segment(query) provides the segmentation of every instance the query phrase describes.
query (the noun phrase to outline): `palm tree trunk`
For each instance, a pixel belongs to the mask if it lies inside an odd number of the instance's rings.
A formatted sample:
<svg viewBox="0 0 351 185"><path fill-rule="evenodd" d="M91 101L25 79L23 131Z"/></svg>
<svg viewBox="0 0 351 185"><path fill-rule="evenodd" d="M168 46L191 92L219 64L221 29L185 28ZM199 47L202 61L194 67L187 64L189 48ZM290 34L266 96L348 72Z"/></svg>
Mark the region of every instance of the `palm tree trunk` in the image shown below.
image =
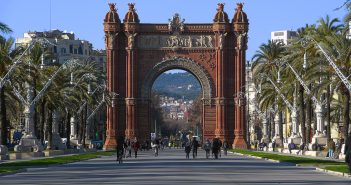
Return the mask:
<svg viewBox="0 0 351 185"><path fill-rule="evenodd" d="M347 91L345 91L345 95L346 99L344 106L345 107L344 110L344 137L345 141L347 137L348 139L348 133L350 121L350 115L349 117L350 111L350 93Z"/></svg>
<svg viewBox="0 0 351 185"><path fill-rule="evenodd" d="M8 137L8 125L6 111L5 91L4 87L0 89L0 110L1 114L0 112L1 119L0 117L1 123L1 145L7 145Z"/></svg>
<svg viewBox="0 0 351 185"><path fill-rule="evenodd" d="M34 135L37 136L38 134L38 112L36 108L35 107L33 117L34 131ZM33 97L35 98L37 96L37 92L34 90ZM34 89L36 87L36 80L34 80L33 85Z"/></svg>
<svg viewBox="0 0 351 185"><path fill-rule="evenodd" d="M283 138L284 140L283 135L283 111L279 111L279 126L280 124L279 128L279 132L280 140L281 141L280 146L284 146L283 143L284 143Z"/></svg>
<svg viewBox="0 0 351 185"><path fill-rule="evenodd" d="M272 113L270 113L270 139L271 141L275 134L275 128L274 123L275 125L274 120L274 114Z"/></svg>
<svg viewBox="0 0 351 185"><path fill-rule="evenodd" d="M53 148L52 143L53 145L52 140L52 128L53 118L53 114L52 116L53 111L49 109L48 112L48 119L47 123L48 125L47 129L48 135L48 147L47 147L50 151Z"/></svg>
<svg viewBox="0 0 351 185"><path fill-rule="evenodd" d="M45 118L45 108L46 100L44 96L42 103L41 104L41 117L40 122L41 120L40 127L40 131L39 138L40 138L42 143L44 143L45 138L44 134Z"/></svg>
<svg viewBox="0 0 351 185"><path fill-rule="evenodd" d="M301 111L300 118L302 139L303 142L306 143L306 135L305 118L305 114L304 97L304 90L301 84L299 87L299 93L300 109L300 113Z"/></svg>
<svg viewBox="0 0 351 185"><path fill-rule="evenodd" d="M71 113L70 115L69 111L67 111L66 120L66 133L65 131L67 140L66 145L68 150L69 147L70 149L70 133L71 135L70 130L70 123Z"/></svg>
<svg viewBox="0 0 351 185"><path fill-rule="evenodd" d="M86 126L87 112L87 110L88 112L87 107L88 109L87 104L84 110L84 115L83 113L84 117L83 115L84 118L82 124L83 122L82 127L83 127L82 130L83 130L82 135L82 144L85 149L86 139L86 131L87 133Z"/></svg>
<svg viewBox="0 0 351 185"><path fill-rule="evenodd" d="M310 138L311 140L311 134L312 118L313 120L312 115L312 103L311 99L309 99L307 100L306 109L306 123L307 121L306 128L306 143L310 143L311 142ZM309 89L311 89L311 83L309 86Z"/></svg>
<svg viewBox="0 0 351 185"><path fill-rule="evenodd" d="M84 119L83 121L84 117L83 119L83 113L81 113L80 116L80 120L78 136L80 143L82 143L83 133L82 135L83 131L83 125Z"/></svg>
<svg viewBox="0 0 351 185"><path fill-rule="evenodd" d="M331 139L331 121L330 114L331 110L330 101L331 96L330 89L328 86L326 94L326 116L327 128L326 132L327 130L327 136L328 140Z"/></svg>

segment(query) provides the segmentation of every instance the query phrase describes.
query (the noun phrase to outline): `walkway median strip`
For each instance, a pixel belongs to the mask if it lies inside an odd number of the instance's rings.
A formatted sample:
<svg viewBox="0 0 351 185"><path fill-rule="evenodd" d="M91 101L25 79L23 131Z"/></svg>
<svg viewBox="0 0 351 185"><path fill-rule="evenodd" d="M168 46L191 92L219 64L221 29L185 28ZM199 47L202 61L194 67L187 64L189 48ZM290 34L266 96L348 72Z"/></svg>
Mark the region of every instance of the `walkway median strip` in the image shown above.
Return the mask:
<svg viewBox="0 0 351 185"><path fill-rule="evenodd" d="M291 163L296 165L299 166L304 166L313 167L317 169L315 170L327 172L333 172L330 174L334 174L338 173L338 175L348 177L350 178L350 175L348 175L348 168L345 162L334 161L330 160L317 159L309 158L301 156L290 156L278 154L268 153L266 152L256 151L237 149L230 150L234 153L241 155L245 155L257 158L265 159L270 161L281 162Z"/></svg>
<svg viewBox="0 0 351 185"><path fill-rule="evenodd" d="M115 152L109 151L103 151L99 152L87 153L82 154L78 154L66 156L53 157L51 158L37 159L22 161L17 161L2 163L0 165L0 175L8 174L9 173L14 172L18 172L26 168L33 167L47 166L51 165L60 164L65 164L70 163L87 160L100 157L103 156L110 156L114 154L115 154Z"/></svg>
<svg viewBox="0 0 351 185"><path fill-rule="evenodd" d="M329 172L336 172L340 174L337 174L343 176L347 177L351 177L348 174L348 168L346 164L346 163L337 161L318 159L313 159L301 156L291 156L276 154L257 151L246 150L236 149L232 149L231 151L238 154L243 155L245 155L257 157L268 160L273 161L285 162L295 164L298 166L310 166L314 167L320 171Z"/></svg>

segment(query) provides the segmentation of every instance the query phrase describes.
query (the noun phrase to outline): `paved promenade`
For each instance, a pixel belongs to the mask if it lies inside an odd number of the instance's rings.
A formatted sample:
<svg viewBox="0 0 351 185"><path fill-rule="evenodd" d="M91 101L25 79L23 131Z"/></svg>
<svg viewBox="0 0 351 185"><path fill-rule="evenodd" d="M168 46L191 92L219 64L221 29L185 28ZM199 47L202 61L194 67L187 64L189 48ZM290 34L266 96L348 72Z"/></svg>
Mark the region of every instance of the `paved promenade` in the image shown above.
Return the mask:
<svg viewBox="0 0 351 185"><path fill-rule="evenodd" d="M80 184L84 185L93 184L139 184L160 185L183 184L181 185L194 184L270 184L329 184L337 185L346 184L351 185L351 180L346 178L328 175L321 172L317 172L311 168L296 167L291 165L271 162L259 159L254 159L230 154L217 160L204 158L205 154L200 149L198 159L185 159L185 153L180 149L167 149L160 152L159 157L154 157L152 152L141 152L137 159L131 158L126 159L123 164L117 164L115 160L115 156L109 157L105 157L76 163L40 168L32 168L25 172L0 177L0 184L16 185L18 184L35 185L58 184Z"/></svg>

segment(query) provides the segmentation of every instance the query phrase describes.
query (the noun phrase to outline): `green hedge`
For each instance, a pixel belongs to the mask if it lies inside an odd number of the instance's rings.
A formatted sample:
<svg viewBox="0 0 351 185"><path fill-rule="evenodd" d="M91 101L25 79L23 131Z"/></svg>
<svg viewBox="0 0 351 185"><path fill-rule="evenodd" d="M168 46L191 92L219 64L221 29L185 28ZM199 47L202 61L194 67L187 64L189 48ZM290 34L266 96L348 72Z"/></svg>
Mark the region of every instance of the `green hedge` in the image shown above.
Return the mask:
<svg viewBox="0 0 351 185"><path fill-rule="evenodd" d="M63 156L50 158L40 159L35 159L27 161L21 161L5 163L0 164L0 173L9 172L11 172L27 167L44 166L56 164L63 164L81 161L96 158L102 156L109 156L115 154L115 152L111 151L107 151L109 152L99 152L89 153L79 154L67 156Z"/></svg>
<svg viewBox="0 0 351 185"><path fill-rule="evenodd" d="M344 173L348 173L348 168L346 164L347 163L342 162L326 160L307 158L308 157L292 156L284 155L258 151L245 150L239 149L233 149L230 151L243 154L253 156L270 159L275 160L282 162L286 162L303 165L318 167L332 171Z"/></svg>

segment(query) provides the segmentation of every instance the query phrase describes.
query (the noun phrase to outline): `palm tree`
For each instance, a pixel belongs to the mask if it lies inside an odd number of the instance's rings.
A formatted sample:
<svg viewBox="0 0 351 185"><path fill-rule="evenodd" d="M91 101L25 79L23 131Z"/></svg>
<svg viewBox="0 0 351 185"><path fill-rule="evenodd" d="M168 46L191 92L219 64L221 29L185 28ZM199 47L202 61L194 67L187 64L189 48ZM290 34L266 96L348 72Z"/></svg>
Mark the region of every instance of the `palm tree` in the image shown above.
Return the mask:
<svg viewBox="0 0 351 185"><path fill-rule="evenodd" d="M5 33L11 33L12 31L12 30L9 26L2 22L0 22L0 32Z"/></svg>
<svg viewBox="0 0 351 185"><path fill-rule="evenodd" d="M338 19L334 18L335 19L330 19L330 17L326 15L325 19L322 18L318 20L318 26L316 30L316 35L315 37L320 41L325 41L326 37L331 35L332 34L336 33L340 34L343 29L343 26ZM325 84L324 82L324 88L321 88L326 90L325 96L326 100L326 109L327 115L326 113L327 131L327 138L330 139L331 137L331 129L330 131L331 123L330 116L331 110L331 106L330 108L331 103L332 95L330 87L331 84L330 84L333 73L331 67L329 66L323 69L327 69L328 70L323 73L320 74L324 76L325 77L321 77L322 81L326 82ZM319 54L319 58L323 59L319 61L325 61L324 64L326 63L327 65L328 61L322 56L320 56L320 53L316 53Z"/></svg>
<svg viewBox="0 0 351 185"><path fill-rule="evenodd" d="M271 83L265 79L261 79L259 74L264 74L268 76L271 80L277 81L280 76L280 65L278 60L282 57L284 50L282 43L269 40L267 44L262 44L256 52L252 59L254 63L252 68L253 70L254 82L255 80L256 84L261 83L262 85L262 94L258 98L259 104L262 110L268 110L276 105L279 107L277 111L280 111L278 114L281 115L282 110L284 110L281 100L276 101L276 97L280 96L275 92L274 88ZM281 138L281 142L283 142L283 136L282 129L278 131ZM280 128L282 128L282 124L281 116L279 116L280 120L279 119Z"/></svg>
<svg viewBox="0 0 351 185"><path fill-rule="evenodd" d="M350 49L351 45L351 41L345 37L345 35L334 33L330 34L332 35L326 36L325 42L321 43L322 47L327 51L328 55L332 56L336 65L338 66L341 71L345 76L349 76L351 73L350 74L351 68L351 51ZM344 108L343 114L344 120L344 138L347 138L348 134L348 130L350 122L350 117L349 113L350 109L350 93L348 88L341 82L340 78L335 78L337 84L340 84L340 86L337 90L343 95L345 99L343 108Z"/></svg>
<svg viewBox="0 0 351 185"><path fill-rule="evenodd" d="M4 77L7 72L8 67L12 64L13 60L12 59L18 56L22 50L21 48L17 48L13 49L14 40L13 38L5 39L4 37L0 37L0 77ZM12 96L5 91L6 87L7 86L2 86L4 87L0 87L0 110L1 132L1 142L2 146L7 144L8 132L8 127L7 108L6 99L11 97Z"/></svg>

